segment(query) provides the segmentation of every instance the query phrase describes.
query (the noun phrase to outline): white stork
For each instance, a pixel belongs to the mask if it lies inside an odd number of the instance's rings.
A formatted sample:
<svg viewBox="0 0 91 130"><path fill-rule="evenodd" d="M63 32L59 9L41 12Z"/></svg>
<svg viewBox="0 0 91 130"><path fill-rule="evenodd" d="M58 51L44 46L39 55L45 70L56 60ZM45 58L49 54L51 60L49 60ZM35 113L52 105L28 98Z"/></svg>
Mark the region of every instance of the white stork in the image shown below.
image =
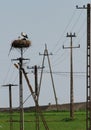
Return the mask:
<svg viewBox="0 0 91 130"><path fill-rule="evenodd" d="M26 39L28 38L27 34L23 32L21 32L21 36Z"/></svg>

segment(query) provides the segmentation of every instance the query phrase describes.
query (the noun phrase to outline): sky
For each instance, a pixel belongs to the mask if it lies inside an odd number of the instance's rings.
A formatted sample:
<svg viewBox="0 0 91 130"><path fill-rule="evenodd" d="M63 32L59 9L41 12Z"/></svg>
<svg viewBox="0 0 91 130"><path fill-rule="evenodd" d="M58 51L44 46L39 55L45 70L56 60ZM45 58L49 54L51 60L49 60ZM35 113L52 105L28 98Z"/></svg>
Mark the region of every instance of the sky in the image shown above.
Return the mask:
<svg viewBox="0 0 91 130"><path fill-rule="evenodd" d="M21 0L10 0L6 1L2 0L0 2L0 54L1 52L0 61L1 70L0 77L0 107L9 107L9 95L8 88L3 88L2 85L11 83L15 84L19 84L18 70L13 66L14 62L10 59L15 59L20 57L20 52L13 48L9 55L9 50L11 46L12 41L18 38L21 34L21 32L26 32L32 44L31 47L24 52L24 58L29 58L29 61L24 62L24 68L28 73L28 77L34 90L34 73L32 73L33 70L27 69L27 66L31 67L35 65L40 66L42 65L43 56L39 56L39 52L43 55L46 43L48 52L53 54L51 57L49 54L53 75L53 76L58 103L59 104L69 103L70 101L70 50L64 49L63 50L62 46L70 46L70 38L66 37L67 32L74 34L75 31L76 36L73 40L73 46L77 46L80 44L80 49L73 49L73 68L74 74L73 72L74 84L74 102L86 102L86 23L87 25L86 16L86 10L82 10L76 9L76 5L81 7L88 4L86 3L91 3L91 0L68 0L70 1L64 0L26 0L27 1ZM47 57L45 57L45 62L44 67L45 65L43 76L40 94L39 103L40 105L55 104L52 82L51 81ZM12 88L12 97L13 107L19 107L19 86ZM23 91L24 101L28 98L30 94L31 94L26 83L25 79L23 77ZM31 96L24 104L24 106L31 106L35 104ZM38 70L38 84L40 79L40 70Z"/></svg>

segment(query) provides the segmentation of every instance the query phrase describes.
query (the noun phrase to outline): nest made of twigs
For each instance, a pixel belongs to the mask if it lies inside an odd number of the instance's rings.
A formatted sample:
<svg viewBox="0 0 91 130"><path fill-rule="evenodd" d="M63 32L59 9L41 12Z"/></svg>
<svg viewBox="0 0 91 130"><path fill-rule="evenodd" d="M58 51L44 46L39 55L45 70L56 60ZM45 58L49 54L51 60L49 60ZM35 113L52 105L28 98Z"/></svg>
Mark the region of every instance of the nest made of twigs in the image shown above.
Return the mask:
<svg viewBox="0 0 91 130"><path fill-rule="evenodd" d="M30 40L22 39L17 39L19 40L14 40L11 45L12 47L17 48L27 48L31 46L31 41Z"/></svg>

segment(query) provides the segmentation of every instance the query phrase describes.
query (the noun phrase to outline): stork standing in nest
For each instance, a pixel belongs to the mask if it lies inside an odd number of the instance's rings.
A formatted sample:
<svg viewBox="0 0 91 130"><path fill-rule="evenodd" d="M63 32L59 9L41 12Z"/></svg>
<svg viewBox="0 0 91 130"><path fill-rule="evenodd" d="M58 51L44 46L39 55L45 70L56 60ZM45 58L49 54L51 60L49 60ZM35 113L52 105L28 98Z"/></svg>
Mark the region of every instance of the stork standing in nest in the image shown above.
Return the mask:
<svg viewBox="0 0 91 130"><path fill-rule="evenodd" d="M21 31L21 36L22 36L24 40L28 39L28 35L26 33L22 32Z"/></svg>

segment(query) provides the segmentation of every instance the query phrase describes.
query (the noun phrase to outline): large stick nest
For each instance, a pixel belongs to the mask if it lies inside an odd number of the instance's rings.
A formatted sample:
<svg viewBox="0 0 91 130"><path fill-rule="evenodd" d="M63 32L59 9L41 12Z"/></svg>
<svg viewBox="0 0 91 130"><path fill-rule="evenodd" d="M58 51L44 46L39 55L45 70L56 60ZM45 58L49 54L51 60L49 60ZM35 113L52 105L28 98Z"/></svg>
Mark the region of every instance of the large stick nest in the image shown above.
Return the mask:
<svg viewBox="0 0 91 130"><path fill-rule="evenodd" d="M14 40L11 45L11 47L18 48L27 48L31 46L31 41L24 39L17 39L19 40Z"/></svg>

